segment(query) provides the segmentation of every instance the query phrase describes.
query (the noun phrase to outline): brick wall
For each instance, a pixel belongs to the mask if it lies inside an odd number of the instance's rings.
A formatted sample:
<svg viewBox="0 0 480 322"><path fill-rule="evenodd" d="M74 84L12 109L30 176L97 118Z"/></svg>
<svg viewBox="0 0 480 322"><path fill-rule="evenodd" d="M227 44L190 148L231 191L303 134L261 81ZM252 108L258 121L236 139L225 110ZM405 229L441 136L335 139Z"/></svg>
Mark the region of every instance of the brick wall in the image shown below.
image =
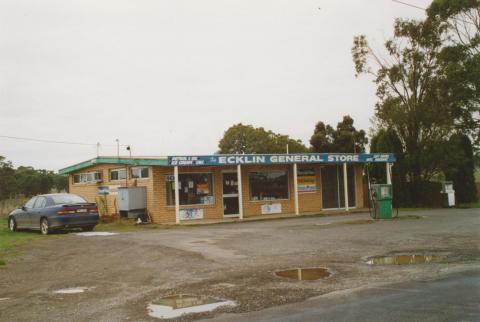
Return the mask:
<svg viewBox="0 0 480 322"><path fill-rule="evenodd" d="M118 204L116 199L116 195L112 194L105 196L106 197L98 195L98 186L125 187L127 182L124 180L110 180L109 170L114 169L120 169L119 165L105 165L97 165L81 170L75 173L80 173L98 171L102 173L103 182L95 183L73 183L73 174L69 174L69 190L70 192L81 196L90 202L96 202L102 215L112 215L118 213ZM154 209L154 195L153 182L151 174L153 169L149 167L150 174L150 178L146 179L128 179L128 186L145 186L147 195L147 209ZM105 199L107 203L106 211L103 206Z"/></svg>
<svg viewBox="0 0 480 322"><path fill-rule="evenodd" d="M242 184L244 217L249 217L261 215L261 206L267 204L280 202L283 214L291 214L295 212L294 206L293 165L272 165L266 166L250 165L242 165ZM128 185L145 186L147 191L147 208L154 222L159 223L175 223L175 205L167 206L167 192L166 175L173 175L173 167L149 167L150 178L144 179L128 180ZM288 174L289 186L289 199L270 201L254 201L250 199L249 172L262 171L286 170ZM205 219L223 219L222 172L227 171L236 171L236 166L226 166L224 167L179 167L179 173L212 173L214 202L209 205L194 205L180 206L180 209L191 208L203 208ZM78 172L102 171L103 182L99 183L79 184L73 184L73 174L69 176L70 191L83 197L90 202L97 202L100 208L103 196L98 196L97 192L98 186L126 186L125 180L115 181L109 181L109 170L119 168L119 165L96 165ZM322 210L322 196L321 165L299 165L298 169L315 169L317 189L313 192L299 193L299 212L314 212ZM356 187L356 208L363 208L362 165L355 165ZM107 195L108 214L116 213L118 208L115 195Z"/></svg>

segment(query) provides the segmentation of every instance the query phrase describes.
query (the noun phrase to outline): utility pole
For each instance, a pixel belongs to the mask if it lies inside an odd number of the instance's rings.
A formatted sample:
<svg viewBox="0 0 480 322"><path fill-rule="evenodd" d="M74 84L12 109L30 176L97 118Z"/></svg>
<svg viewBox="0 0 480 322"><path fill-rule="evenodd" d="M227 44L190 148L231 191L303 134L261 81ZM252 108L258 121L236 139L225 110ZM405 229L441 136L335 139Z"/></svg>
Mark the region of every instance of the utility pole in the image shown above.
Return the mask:
<svg viewBox="0 0 480 322"><path fill-rule="evenodd" d="M289 146L287 142L286 147L286 154L289 154Z"/></svg>
<svg viewBox="0 0 480 322"><path fill-rule="evenodd" d="M116 141L117 145L117 157L119 160L120 156L119 141L119 140L117 137Z"/></svg>
<svg viewBox="0 0 480 322"><path fill-rule="evenodd" d="M100 148L100 144L98 141L96 146L97 150L97 159L99 156Z"/></svg>

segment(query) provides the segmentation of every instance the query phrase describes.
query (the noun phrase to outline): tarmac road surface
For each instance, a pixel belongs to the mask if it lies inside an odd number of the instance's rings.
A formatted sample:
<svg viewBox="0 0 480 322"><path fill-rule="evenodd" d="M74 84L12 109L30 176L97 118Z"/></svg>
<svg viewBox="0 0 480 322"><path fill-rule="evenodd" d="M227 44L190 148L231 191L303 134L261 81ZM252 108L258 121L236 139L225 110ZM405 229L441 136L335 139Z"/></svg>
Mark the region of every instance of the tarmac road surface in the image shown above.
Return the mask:
<svg viewBox="0 0 480 322"><path fill-rule="evenodd" d="M241 314L222 314L213 319L209 319L210 322L225 321L291 322L296 321L306 322L311 321L368 321L372 322L419 321L456 321L469 322L480 321L480 270L451 275L445 278L435 280L410 282L381 287L375 287L349 292L339 292L318 297L299 303L274 307L256 312Z"/></svg>

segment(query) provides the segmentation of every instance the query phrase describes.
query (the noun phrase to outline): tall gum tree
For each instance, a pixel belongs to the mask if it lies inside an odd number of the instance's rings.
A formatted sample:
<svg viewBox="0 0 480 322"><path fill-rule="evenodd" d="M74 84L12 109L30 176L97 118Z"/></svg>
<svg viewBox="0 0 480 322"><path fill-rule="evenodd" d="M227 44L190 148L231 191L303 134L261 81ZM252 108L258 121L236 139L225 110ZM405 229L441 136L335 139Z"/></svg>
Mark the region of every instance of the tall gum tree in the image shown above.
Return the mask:
<svg viewBox="0 0 480 322"><path fill-rule="evenodd" d="M401 142L405 155L406 174L409 181L413 183L412 188L416 189L418 183L423 180L428 180L441 169L441 159L442 151L445 147L444 143L451 131L454 122L450 111L445 105L440 103L439 86L439 68L438 57L443 45L443 26L435 21L421 21L396 19L394 26L394 36L385 42L383 52L374 50L368 43L365 35L355 36L352 51L352 57L355 65L356 75L365 74L372 75L377 86L376 94L378 98L375 109L375 121L377 129L390 129L395 131Z"/></svg>
<svg viewBox="0 0 480 322"><path fill-rule="evenodd" d="M480 0L434 0L427 11L429 20L436 21L443 26L446 40L439 59L442 68L441 81L441 93L443 103L448 105L455 119L458 132L471 137L474 144L480 146Z"/></svg>

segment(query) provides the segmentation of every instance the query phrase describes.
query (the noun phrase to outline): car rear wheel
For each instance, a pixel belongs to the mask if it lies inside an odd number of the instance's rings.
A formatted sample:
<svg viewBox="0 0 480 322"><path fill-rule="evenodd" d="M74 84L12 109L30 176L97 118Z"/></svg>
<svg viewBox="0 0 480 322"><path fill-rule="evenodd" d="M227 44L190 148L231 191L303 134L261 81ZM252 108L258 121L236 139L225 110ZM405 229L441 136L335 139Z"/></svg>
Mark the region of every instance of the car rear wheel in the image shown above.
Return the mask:
<svg viewBox="0 0 480 322"><path fill-rule="evenodd" d="M42 218L40 224L40 230L42 235L48 235L50 231L49 226L48 220L46 218Z"/></svg>
<svg viewBox="0 0 480 322"><path fill-rule="evenodd" d="M15 217L10 217L8 222L9 228L9 229L11 232L15 232L17 229L16 222L14 218Z"/></svg>
<svg viewBox="0 0 480 322"><path fill-rule="evenodd" d="M86 227L82 227L82 231L86 232L93 231L94 227L95 226L88 226Z"/></svg>

